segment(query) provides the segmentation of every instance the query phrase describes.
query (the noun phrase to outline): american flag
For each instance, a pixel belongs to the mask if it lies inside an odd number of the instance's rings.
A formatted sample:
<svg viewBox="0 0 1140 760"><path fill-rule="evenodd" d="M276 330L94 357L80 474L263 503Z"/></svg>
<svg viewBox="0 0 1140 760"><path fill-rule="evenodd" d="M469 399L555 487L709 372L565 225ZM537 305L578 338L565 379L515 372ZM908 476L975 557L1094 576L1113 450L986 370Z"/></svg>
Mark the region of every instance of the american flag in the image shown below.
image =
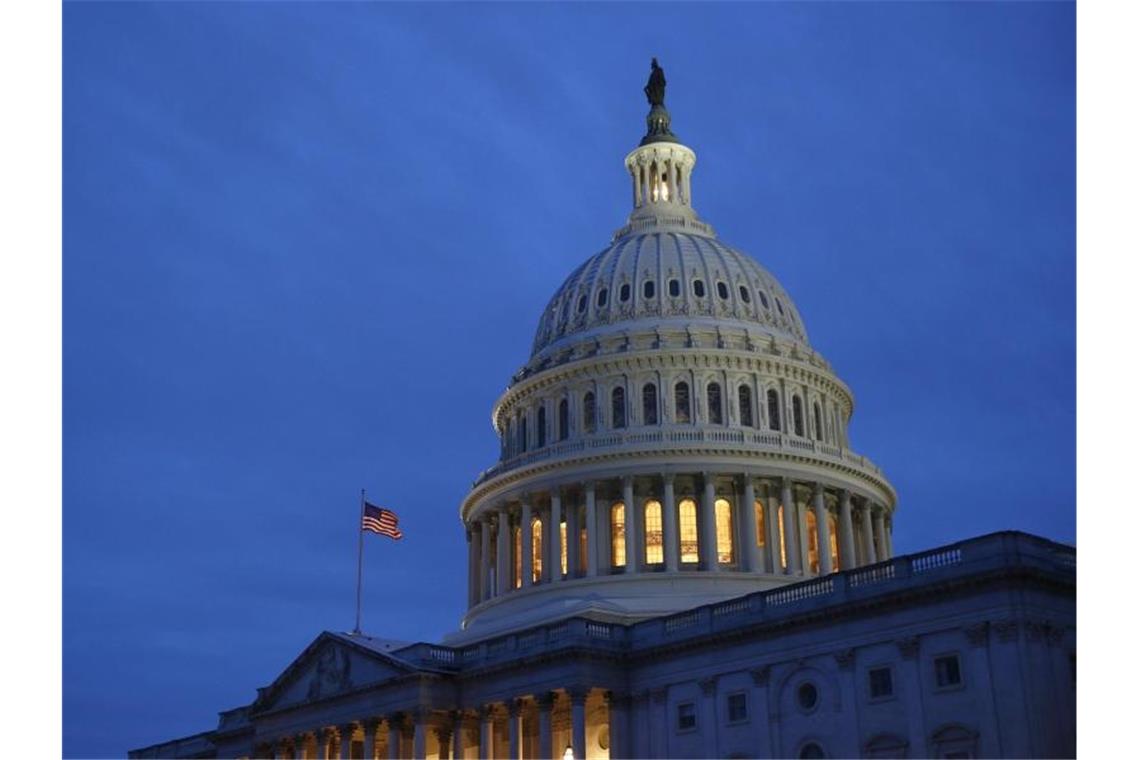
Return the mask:
<svg viewBox="0 0 1140 760"><path fill-rule="evenodd" d="M403 535L398 526L398 516L390 510L365 502L361 529L384 535L397 540L401 539Z"/></svg>

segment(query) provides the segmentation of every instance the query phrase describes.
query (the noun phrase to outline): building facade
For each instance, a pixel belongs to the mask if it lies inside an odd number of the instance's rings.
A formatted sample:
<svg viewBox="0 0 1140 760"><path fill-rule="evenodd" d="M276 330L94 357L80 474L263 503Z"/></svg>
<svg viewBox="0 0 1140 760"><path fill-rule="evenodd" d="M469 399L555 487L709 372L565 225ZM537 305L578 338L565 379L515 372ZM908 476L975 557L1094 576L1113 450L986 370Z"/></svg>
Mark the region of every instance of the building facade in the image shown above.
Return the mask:
<svg viewBox="0 0 1140 760"><path fill-rule="evenodd" d="M914 555L894 557L891 538L898 497L881 470L849 444L847 429L854 407L853 394L810 343L798 309L774 277L749 256L723 243L694 210L692 177L697 155L674 135L664 101L664 74L654 61L646 135L624 160L632 185L632 213L607 246L570 274L540 316L532 352L492 411L501 459L479 475L460 509L468 544L468 607L459 629L439 644L402 644L358 634L322 633L251 705L223 713L215 731L134 751L134 757L478 758L1070 756L1075 754L1075 550L1018 532L993 534Z"/></svg>

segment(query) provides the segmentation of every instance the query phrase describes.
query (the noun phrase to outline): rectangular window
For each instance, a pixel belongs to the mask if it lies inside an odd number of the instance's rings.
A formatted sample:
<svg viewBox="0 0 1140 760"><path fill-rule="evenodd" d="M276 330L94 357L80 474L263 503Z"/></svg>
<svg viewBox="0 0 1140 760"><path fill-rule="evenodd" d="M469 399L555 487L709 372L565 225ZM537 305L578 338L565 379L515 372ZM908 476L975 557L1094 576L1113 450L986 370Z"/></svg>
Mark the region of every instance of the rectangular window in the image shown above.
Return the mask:
<svg viewBox="0 0 1140 760"><path fill-rule="evenodd" d="M959 685L961 684L961 675L958 655L948 655L934 658L934 664L937 688L944 688Z"/></svg>
<svg viewBox="0 0 1140 760"><path fill-rule="evenodd" d="M727 696L727 719L730 724L743 722L748 719L747 702L747 695L743 692L733 693Z"/></svg>
<svg viewBox="0 0 1140 760"><path fill-rule="evenodd" d="M696 728L697 722L695 704L691 702L682 703L677 706L678 713L677 728L678 731L690 731Z"/></svg>
<svg viewBox="0 0 1140 760"><path fill-rule="evenodd" d="M870 699L881 699L889 697L893 695L893 689L892 672L889 667L880 667L869 670L868 674Z"/></svg>

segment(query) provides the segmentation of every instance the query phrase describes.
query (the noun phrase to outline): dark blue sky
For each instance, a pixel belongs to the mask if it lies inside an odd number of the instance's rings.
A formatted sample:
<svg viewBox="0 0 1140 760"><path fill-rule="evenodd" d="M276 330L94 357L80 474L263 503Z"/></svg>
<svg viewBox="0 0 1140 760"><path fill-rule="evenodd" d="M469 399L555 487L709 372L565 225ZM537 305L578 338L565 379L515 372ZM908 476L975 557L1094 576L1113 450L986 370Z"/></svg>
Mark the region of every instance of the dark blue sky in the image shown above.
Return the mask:
<svg viewBox="0 0 1140 760"><path fill-rule="evenodd" d="M1072 4L393 5L68 3L64 12L64 753L96 757L213 727L217 711L245 704L323 629L352 628L359 488L400 513L406 538L399 544L370 536L366 548L364 628L378 636L429 641L456 627L465 597L466 547L456 511L470 481L499 454L488 419L492 403L527 355L539 312L566 274L603 246L628 213L630 191L621 160L643 134L649 56L658 55L667 73L674 130L698 154L693 203L727 242L757 257L795 297L814 344L856 393L852 445L878 462L899 489L895 550L904 553L999 529L1017 528L1067 542L1075 539L1075 23Z"/></svg>

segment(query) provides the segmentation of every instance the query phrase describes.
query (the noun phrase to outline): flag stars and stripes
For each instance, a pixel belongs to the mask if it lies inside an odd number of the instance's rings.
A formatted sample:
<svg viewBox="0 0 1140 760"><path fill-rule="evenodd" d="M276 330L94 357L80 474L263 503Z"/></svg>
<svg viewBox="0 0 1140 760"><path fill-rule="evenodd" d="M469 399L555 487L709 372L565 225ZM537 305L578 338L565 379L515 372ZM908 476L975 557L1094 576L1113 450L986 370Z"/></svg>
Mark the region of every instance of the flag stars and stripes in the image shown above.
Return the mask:
<svg viewBox="0 0 1140 760"><path fill-rule="evenodd" d="M398 516L392 511L366 502L362 519L361 529L390 537L396 540L401 539L403 535L398 526Z"/></svg>

